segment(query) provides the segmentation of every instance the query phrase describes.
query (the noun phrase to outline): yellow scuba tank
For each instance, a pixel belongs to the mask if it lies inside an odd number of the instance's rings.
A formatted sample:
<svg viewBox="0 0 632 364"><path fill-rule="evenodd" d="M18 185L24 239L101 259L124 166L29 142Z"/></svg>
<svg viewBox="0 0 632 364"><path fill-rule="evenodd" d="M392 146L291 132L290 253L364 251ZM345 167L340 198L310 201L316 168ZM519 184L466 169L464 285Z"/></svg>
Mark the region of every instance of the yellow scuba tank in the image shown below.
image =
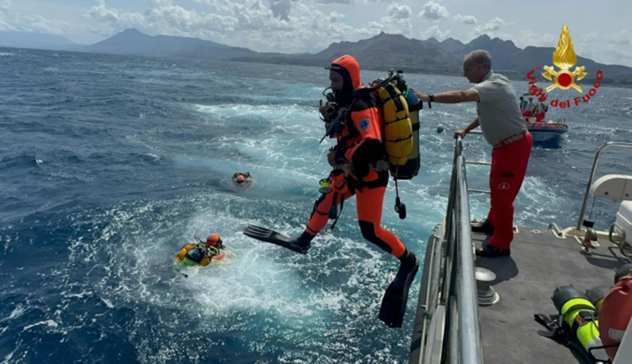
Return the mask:
<svg viewBox="0 0 632 364"><path fill-rule="evenodd" d="M413 131L408 108L408 104L405 97L393 82L389 82L378 86L374 93L378 99L382 113L383 123L383 133L382 137L385 150L390 166L398 167L405 165L413 148Z"/></svg>
<svg viewBox="0 0 632 364"><path fill-rule="evenodd" d="M386 80L380 79L372 82L371 86L382 114L383 124L383 131L382 140L389 165L388 168L395 181L396 191L396 197L395 210L401 219L406 219L406 206L399 200L397 179L411 179L418 174L420 166L419 143L419 112L423 105L413 92L406 84L403 78L403 71L398 70L395 76L390 69L389 76Z"/></svg>
<svg viewBox="0 0 632 364"><path fill-rule="evenodd" d="M411 179L417 175L420 169L419 136L420 127L419 112L422 108L422 103L415 94L413 90L408 87L402 80L400 88L401 88L407 101L412 128L412 138L413 144L410 153L408 154L406 163L402 166L398 166L394 171L391 165L391 174L398 179Z"/></svg>
<svg viewBox="0 0 632 364"><path fill-rule="evenodd" d="M572 286L557 287L552 297L553 302L556 308L562 317L563 323L561 323L566 329L570 336L580 342L582 347L596 360L607 361L608 356L603 347L598 326L598 313L596 308L588 299L584 293Z"/></svg>
<svg viewBox="0 0 632 364"><path fill-rule="evenodd" d="M188 251L193 250L191 249L195 248L195 244L188 244L181 248L181 249L178 253L175 258L177 262L182 262L184 259Z"/></svg>
<svg viewBox="0 0 632 364"><path fill-rule="evenodd" d="M378 100L378 104L382 113L383 123L383 142L389 165L389 170L394 179L411 179L418 174L420 166L419 141L419 112L422 108L422 104L413 91L407 85L403 77L403 71L398 70L396 74L391 70L387 79L378 79L370 84L375 89L374 94Z"/></svg>

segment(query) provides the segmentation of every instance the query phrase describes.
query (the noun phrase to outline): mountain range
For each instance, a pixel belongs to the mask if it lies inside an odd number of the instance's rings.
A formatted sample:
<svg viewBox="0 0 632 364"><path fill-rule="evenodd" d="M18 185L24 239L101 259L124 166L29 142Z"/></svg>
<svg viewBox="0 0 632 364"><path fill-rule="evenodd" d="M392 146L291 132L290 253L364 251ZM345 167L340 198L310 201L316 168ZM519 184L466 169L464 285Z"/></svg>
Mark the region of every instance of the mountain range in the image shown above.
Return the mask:
<svg viewBox="0 0 632 364"><path fill-rule="evenodd" d="M72 41L64 37L56 35L14 31L0 31L0 47L25 48L48 49L54 50L63 49L71 49L78 46Z"/></svg>
<svg viewBox="0 0 632 364"><path fill-rule="evenodd" d="M199 58L219 60L231 60L232 58L254 56L258 53L245 48L234 47L210 41L195 38L168 36L160 35L156 36L152 36L142 33L136 29L128 29L109 38L95 44L83 47L78 50L88 52L163 57L192 58Z"/></svg>
<svg viewBox="0 0 632 364"><path fill-rule="evenodd" d="M433 38L425 40L410 39L400 35L381 33L373 37L355 42L346 41L334 43L321 52L296 54L270 53L256 52L246 48L235 47L210 41L193 38L160 35L152 36L143 33L136 29L128 29L93 45L83 46L77 45L64 38L49 38L49 43L39 47L49 49L62 49L85 52L106 53L162 57L207 59L216 60L316 66L326 66L334 59L344 54L349 54L357 58L363 69L376 70L400 69L408 73L423 73L461 76L462 72L462 62L465 55L474 49L486 49L491 53L494 69L512 79L526 80L526 74L537 67L552 64L553 47L537 47L529 46L523 49L518 47L511 41L482 35L466 44L452 38L439 41ZM603 84L614 86L632 87L632 68L619 65L605 65L583 57L577 56L577 66L585 66L588 74L583 83L594 81L597 70L601 70L604 75ZM7 44L3 39L11 38L4 32L0 32L0 46Z"/></svg>

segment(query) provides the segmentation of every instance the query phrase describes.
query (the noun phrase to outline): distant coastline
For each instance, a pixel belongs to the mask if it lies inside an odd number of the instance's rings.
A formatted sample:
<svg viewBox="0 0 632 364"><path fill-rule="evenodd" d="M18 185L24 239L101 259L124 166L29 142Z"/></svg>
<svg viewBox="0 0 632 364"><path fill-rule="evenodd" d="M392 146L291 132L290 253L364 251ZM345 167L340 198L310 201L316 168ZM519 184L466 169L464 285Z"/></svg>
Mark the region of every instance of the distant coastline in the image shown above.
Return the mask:
<svg viewBox="0 0 632 364"><path fill-rule="evenodd" d="M0 32L0 47L8 43L15 47L16 39L24 40L26 49L37 49L171 58L230 61L255 63L320 67L326 65L334 59L344 54L350 54L357 58L364 70L385 71L389 69L400 69L407 73L453 76L462 76L462 57L474 49L486 49L492 54L493 68L512 80L523 81L527 79L526 74L538 66L550 65L554 48L532 47L518 48L513 42L483 35L466 44L451 38L440 42L433 38L424 41L406 38L402 35L381 33L373 37L355 42L340 42L331 44L327 49L317 53L288 54L256 52L246 48L236 47L210 41L194 38L159 35L155 36L147 35L135 29L128 29L93 45L77 45L65 39L45 34L39 35L30 35L32 46L28 46L29 35L22 33ZM604 75L601 84L609 87L632 88L632 68L620 65L604 65L578 55L577 65L586 67L587 77L580 82L584 84L593 84L596 71L601 70Z"/></svg>

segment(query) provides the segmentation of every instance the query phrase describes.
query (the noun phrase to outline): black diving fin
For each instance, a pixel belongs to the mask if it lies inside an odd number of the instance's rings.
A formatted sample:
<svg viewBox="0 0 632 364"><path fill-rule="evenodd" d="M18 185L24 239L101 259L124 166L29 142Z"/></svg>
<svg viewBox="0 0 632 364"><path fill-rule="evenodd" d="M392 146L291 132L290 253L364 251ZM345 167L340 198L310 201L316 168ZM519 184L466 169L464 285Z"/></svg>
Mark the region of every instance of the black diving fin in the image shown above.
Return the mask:
<svg viewBox="0 0 632 364"><path fill-rule="evenodd" d="M252 225L248 225L244 231L245 235L255 239L277 245L288 249L298 253L305 254L307 253L310 247L310 239L302 244L301 240L306 240L308 239L296 238L291 238L263 227Z"/></svg>
<svg viewBox="0 0 632 364"><path fill-rule="evenodd" d="M395 278L386 291L382 301L379 315L379 319L386 323L390 328L398 328L402 326L403 320L405 313L408 297L408 292L418 270L420 262L418 258L413 255L414 260L414 264L401 264L398 272Z"/></svg>

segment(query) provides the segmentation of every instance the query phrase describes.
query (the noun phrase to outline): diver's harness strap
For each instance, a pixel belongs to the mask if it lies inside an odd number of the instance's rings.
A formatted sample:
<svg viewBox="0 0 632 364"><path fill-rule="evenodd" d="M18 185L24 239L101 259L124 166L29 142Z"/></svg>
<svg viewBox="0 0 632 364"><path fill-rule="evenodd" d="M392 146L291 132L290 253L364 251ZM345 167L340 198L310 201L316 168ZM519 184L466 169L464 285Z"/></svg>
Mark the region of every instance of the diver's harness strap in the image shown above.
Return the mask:
<svg viewBox="0 0 632 364"><path fill-rule="evenodd" d="M340 204L340 209L336 214L335 220L331 226L331 230L333 230L338 221L340 216L341 216L344 205L344 198L342 198ZM334 194L332 206L332 210L336 209L336 200L338 196L338 195L335 191Z"/></svg>

